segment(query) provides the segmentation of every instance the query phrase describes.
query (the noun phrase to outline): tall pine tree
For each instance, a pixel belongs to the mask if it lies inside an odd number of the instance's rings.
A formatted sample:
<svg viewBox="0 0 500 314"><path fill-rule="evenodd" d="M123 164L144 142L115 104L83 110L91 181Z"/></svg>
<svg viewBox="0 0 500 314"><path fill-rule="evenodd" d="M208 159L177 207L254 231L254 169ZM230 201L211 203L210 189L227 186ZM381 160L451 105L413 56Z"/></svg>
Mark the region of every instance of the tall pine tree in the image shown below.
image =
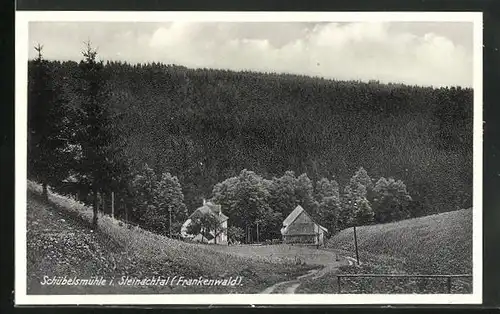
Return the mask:
<svg viewBox="0 0 500 314"><path fill-rule="evenodd" d="M67 104L61 96L60 90L54 83L50 69L47 62L43 59L42 52L43 46L39 44L34 48L38 52L38 56L34 61L34 65L29 74L31 83L29 87L28 104L28 176L41 183L43 188L43 196L48 200L48 186L57 184L68 175L69 168L68 165L71 158L71 154L67 147L67 141L69 134L68 108Z"/></svg>
<svg viewBox="0 0 500 314"><path fill-rule="evenodd" d="M97 52L88 41L83 54L83 59L79 64L80 76L80 84L79 95L81 99L81 115L77 137L81 149L82 157L80 161L78 172L81 180L89 185L93 199L93 225L97 227L98 213L98 193L109 192L110 188L116 187L118 182L126 168L120 156L119 148L116 144L119 140L119 135L113 128L113 118L109 102L110 93L107 89L103 62L97 60Z"/></svg>

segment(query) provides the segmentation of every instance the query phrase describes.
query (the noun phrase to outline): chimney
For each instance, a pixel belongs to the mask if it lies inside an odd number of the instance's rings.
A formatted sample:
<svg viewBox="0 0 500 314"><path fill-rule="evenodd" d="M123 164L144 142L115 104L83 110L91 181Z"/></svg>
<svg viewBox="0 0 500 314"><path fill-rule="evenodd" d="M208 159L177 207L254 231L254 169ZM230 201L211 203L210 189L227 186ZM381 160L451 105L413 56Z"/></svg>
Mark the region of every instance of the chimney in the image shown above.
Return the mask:
<svg viewBox="0 0 500 314"><path fill-rule="evenodd" d="M206 205L206 201L204 197L203 200L203 205Z"/></svg>

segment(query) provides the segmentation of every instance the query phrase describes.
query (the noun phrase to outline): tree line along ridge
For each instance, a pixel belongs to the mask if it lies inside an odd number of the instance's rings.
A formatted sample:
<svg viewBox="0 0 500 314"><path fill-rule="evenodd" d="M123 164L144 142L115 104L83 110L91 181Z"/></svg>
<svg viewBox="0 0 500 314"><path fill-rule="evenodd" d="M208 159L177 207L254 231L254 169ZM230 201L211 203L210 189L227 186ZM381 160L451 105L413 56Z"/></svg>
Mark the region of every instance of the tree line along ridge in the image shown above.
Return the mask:
<svg viewBox="0 0 500 314"><path fill-rule="evenodd" d="M40 45L38 57L28 62L28 176L62 193L80 194L82 200L97 209L100 195L108 196L116 192L117 214L148 228L164 232L170 223L165 217L166 212L174 213L173 224L179 224L207 198L221 205L235 228L245 228L257 220L266 222L261 225L264 239L275 237L280 221L299 204L335 231L353 224L384 222L471 207L472 188L472 133L473 89L460 87L438 88L354 81L340 81L299 75L206 69L194 69L158 63L99 62L97 52L87 43L80 62L44 60Z"/></svg>

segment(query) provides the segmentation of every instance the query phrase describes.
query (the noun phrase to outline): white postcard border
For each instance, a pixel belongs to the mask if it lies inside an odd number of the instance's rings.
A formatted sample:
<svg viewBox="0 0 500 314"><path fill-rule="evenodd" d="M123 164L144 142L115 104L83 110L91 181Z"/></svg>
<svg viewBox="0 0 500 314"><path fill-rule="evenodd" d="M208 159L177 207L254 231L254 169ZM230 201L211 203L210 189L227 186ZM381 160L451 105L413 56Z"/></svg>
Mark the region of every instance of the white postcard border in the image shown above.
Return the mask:
<svg viewBox="0 0 500 314"><path fill-rule="evenodd" d="M483 18L481 12L114 12L94 11L90 12L74 11L16 11L16 33L15 54L16 58L15 79L15 206L15 305L122 304L173 304L196 305L204 304L255 305L288 304L292 305L307 304L327 305L362 304L482 304L483 259L482 250L482 186L483 131L482 76ZM28 44L28 25L29 21L78 22L158 22L177 21L260 22L294 22L330 21L334 22L373 21L472 22L474 26L474 68L473 72L474 106L473 167L473 294L428 294L422 295L404 294L296 294L290 295L272 294L190 294L132 295L27 295L26 286L27 281L26 264L26 201L27 111L27 76Z"/></svg>

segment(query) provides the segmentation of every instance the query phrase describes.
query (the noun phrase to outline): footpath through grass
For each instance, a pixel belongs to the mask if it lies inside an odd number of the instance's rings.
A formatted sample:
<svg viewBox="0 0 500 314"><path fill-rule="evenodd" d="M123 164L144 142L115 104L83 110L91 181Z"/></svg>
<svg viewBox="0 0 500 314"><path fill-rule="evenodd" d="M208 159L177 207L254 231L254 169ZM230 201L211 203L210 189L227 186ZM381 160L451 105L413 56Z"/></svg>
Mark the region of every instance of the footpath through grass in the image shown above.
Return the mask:
<svg viewBox="0 0 500 314"><path fill-rule="evenodd" d="M270 285L295 278L316 266L304 264L298 265L288 261L268 261L252 259L216 251L209 246L202 246L171 239L148 232L136 227L128 226L107 216L100 216L98 229L94 231L90 225L92 214L90 209L71 199L51 194L48 204L40 198L40 187L28 181L27 217L27 294L118 294L141 293L147 294L168 293L258 293ZM43 285L56 276L81 279L106 279L106 285ZM180 276L189 279L213 280L209 286L191 285L185 280L178 282ZM176 276L177 280L174 284L148 283L143 279L171 279ZM131 279L143 280L142 284L120 285L120 281L127 276ZM232 278L233 282L239 275L242 280L235 285L221 285L223 280Z"/></svg>

